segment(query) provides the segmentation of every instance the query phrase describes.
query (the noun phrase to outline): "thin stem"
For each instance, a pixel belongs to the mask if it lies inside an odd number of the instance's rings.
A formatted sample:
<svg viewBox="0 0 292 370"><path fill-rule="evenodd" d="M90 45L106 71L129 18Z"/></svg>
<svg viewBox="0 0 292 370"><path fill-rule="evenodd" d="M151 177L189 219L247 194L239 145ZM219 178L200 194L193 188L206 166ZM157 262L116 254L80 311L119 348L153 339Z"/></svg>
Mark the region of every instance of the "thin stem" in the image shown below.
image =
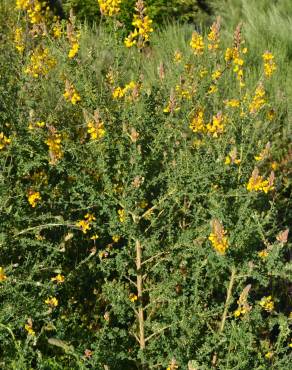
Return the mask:
<svg viewBox="0 0 292 370"><path fill-rule="evenodd" d="M221 323L219 331L220 335L223 332L225 324L228 311L230 303L230 300L232 293L233 286L235 281L236 271L234 267L231 270L231 275L229 285L227 290L227 294L226 298L225 305L221 321Z"/></svg>
<svg viewBox="0 0 292 370"><path fill-rule="evenodd" d="M136 241L136 258L137 280L137 291L139 303L138 313L139 331L139 337L140 349L143 350L145 349L145 337L144 318L144 313L142 300L143 294L143 280L141 268L142 262L142 247L139 241L137 239Z"/></svg>

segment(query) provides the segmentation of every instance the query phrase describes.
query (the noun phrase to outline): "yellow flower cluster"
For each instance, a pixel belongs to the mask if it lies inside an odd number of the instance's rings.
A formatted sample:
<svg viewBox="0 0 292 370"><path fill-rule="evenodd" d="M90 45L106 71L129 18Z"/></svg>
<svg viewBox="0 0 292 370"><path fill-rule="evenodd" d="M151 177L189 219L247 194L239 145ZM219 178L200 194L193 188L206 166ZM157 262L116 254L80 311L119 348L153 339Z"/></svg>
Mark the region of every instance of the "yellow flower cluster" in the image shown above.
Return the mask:
<svg viewBox="0 0 292 370"><path fill-rule="evenodd" d="M204 110L200 109L199 109L194 115L189 127L191 128L194 133L205 133L206 131L206 129L204 119Z"/></svg>
<svg viewBox="0 0 292 370"><path fill-rule="evenodd" d="M271 296L266 296L268 297L263 297L259 303L262 308L266 311L268 312L272 312L274 309L274 302Z"/></svg>
<svg viewBox="0 0 292 370"><path fill-rule="evenodd" d="M74 105L75 105L82 100L80 96L73 85L67 79L65 86L65 92L63 95L66 101L70 102Z"/></svg>
<svg viewBox="0 0 292 370"><path fill-rule="evenodd" d="M138 296L136 294L132 293L129 295L129 300L134 303L134 302L138 300Z"/></svg>
<svg viewBox="0 0 292 370"><path fill-rule="evenodd" d="M181 52L177 50L178 51L175 51L173 59L175 63L181 63L183 56Z"/></svg>
<svg viewBox="0 0 292 370"><path fill-rule="evenodd" d="M242 316L249 312L251 310L251 306L248 304L247 299L251 286L249 283L243 290L237 302L238 306L239 307L235 310L234 315L236 317L240 317L242 314Z"/></svg>
<svg viewBox="0 0 292 370"><path fill-rule="evenodd" d="M91 230L91 226L92 222L96 220L95 216L93 214L87 213L84 217L84 219L77 222L76 225L77 227L81 228L82 231L85 235L89 229L90 230Z"/></svg>
<svg viewBox="0 0 292 370"><path fill-rule="evenodd" d="M149 17L148 15L145 15L146 9L142 0L138 0L136 3L136 9L138 13L134 15L134 18L132 24L135 28L128 36L124 41L125 46L129 48L135 45L140 49L146 46L146 43L150 40L150 35L153 31L152 25L153 21Z"/></svg>
<svg viewBox="0 0 292 370"><path fill-rule="evenodd" d="M120 11L120 5L122 1L120 0L98 0L99 5L101 14L105 15L106 16L113 16L117 15Z"/></svg>
<svg viewBox="0 0 292 370"><path fill-rule="evenodd" d="M72 23L68 23L67 26L67 37L69 41L70 47L70 49L68 53L68 57L71 59L73 59L77 54L79 50L79 44L80 32L76 32L74 28L74 24ZM71 18L72 20L73 23L73 18Z"/></svg>
<svg viewBox="0 0 292 370"><path fill-rule="evenodd" d="M14 41L15 47L20 54L22 54L25 48L25 46L23 34L23 29L21 27L17 27L14 32Z"/></svg>
<svg viewBox="0 0 292 370"><path fill-rule="evenodd" d="M274 57L271 52L267 51L262 55L262 56L264 63L264 72L265 76L269 78L273 74L276 69L276 65L274 61Z"/></svg>
<svg viewBox="0 0 292 370"><path fill-rule="evenodd" d="M0 267L0 282L2 282L6 280L7 279L7 275L6 277L3 267Z"/></svg>
<svg viewBox="0 0 292 370"><path fill-rule="evenodd" d="M46 126L44 125L46 125L44 121L38 121L34 122L30 122L28 125L28 129L30 130L33 130L37 128L42 128Z"/></svg>
<svg viewBox="0 0 292 370"><path fill-rule="evenodd" d="M63 34L62 27L59 21L57 21L54 25L52 29L53 37L56 39L60 38L62 35Z"/></svg>
<svg viewBox="0 0 292 370"><path fill-rule="evenodd" d="M245 85L243 77L243 69L244 61L242 58L242 54L246 54L247 52L247 47L241 48L241 46L244 42L241 38L241 25L238 25L238 26L235 31L234 36L233 48L227 48L225 54L225 61L229 67L232 62L233 66L233 71L235 72L236 76L236 77L239 82L240 87L244 87Z"/></svg>
<svg viewBox="0 0 292 370"><path fill-rule="evenodd" d="M28 335L33 336L35 336L35 331L33 330L33 326L32 321L30 318L25 325L24 327L28 334Z"/></svg>
<svg viewBox="0 0 292 370"><path fill-rule="evenodd" d="M59 274L55 275L57 276L51 278L52 283L53 282L56 282L57 284L61 284L65 281L65 277L63 275Z"/></svg>
<svg viewBox="0 0 292 370"><path fill-rule="evenodd" d="M118 87L113 90L112 95L113 99L121 99L125 97L129 100L131 101L137 99L137 98L139 95L139 90L140 86L136 83L133 81L131 81L123 87Z"/></svg>
<svg viewBox="0 0 292 370"><path fill-rule="evenodd" d="M124 223L126 219L126 213L124 209L119 209L118 212L119 217L119 221L122 223Z"/></svg>
<svg viewBox="0 0 292 370"><path fill-rule="evenodd" d="M183 99L190 100L194 91L193 90L191 86L186 86L186 84L184 83L182 83L178 85L177 84L175 88L176 94L179 97L177 98Z"/></svg>
<svg viewBox="0 0 292 370"><path fill-rule="evenodd" d="M176 112L180 110L180 108L177 104L177 102L173 91L172 89L167 105L163 110L164 113L172 113Z"/></svg>
<svg viewBox="0 0 292 370"><path fill-rule="evenodd" d="M231 100L226 100L225 102L225 106L227 107L236 108L240 106L240 101L237 99L229 99Z"/></svg>
<svg viewBox="0 0 292 370"><path fill-rule="evenodd" d="M235 48L227 48L225 54L225 61L228 63L232 62L233 64L233 70L235 73L240 84L240 88L245 86L243 79L243 69L244 61L241 56L241 52L240 48L233 47ZM243 48L242 52L244 55L247 51L247 48Z"/></svg>
<svg viewBox="0 0 292 370"><path fill-rule="evenodd" d="M30 58L30 62L29 66L25 69L25 73L30 75L35 78L39 77L40 76L45 76L49 73L51 69L55 67L56 63L55 59L49 55L49 51L48 48L43 48L42 46L38 46L34 51Z"/></svg>
<svg viewBox="0 0 292 370"><path fill-rule="evenodd" d="M42 199L40 193L38 191L34 191L32 190L30 191L29 192L27 197L28 199L28 201L32 208L35 208L39 200L40 201Z"/></svg>
<svg viewBox="0 0 292 370"><path fill-rule="evenodd" d="M210 31L207 38L209 42L208 47L209 50L215 51L219 48L220 38L219 40L220 24L220 17L218 17L216 21L217 22L214 22L210 28Z"/></svg>
<svg viewBox="0 0 292 370"><path fill-rule="evenodd" d="M97 123L93 121L91 121L87 123L87 131L90 136L91 140L101 139L105 134L104 123L101 121Z"/></svg>
<svg viewBox="0 0 292 370"><path fill-rule="evenodd" d="M260 83L256 89L255 94L249 106L249 109L250 113L254 114L256 113L264 106L266 102L265 97L265 92L264 88L262 84L261 85Z"/></svg>
<svg viewBox="0 0 292 370"><path fill-rule="evenodd" d="M194 31L192 35L192 38L190 42L190 45L193 50L195 55L201 55L204 51L204 43L203 38L198 32Z"/></svg>
<svg viewBox="0 0 292 370"><path fill-rule="evenodd" d="M224 132L224 128L227 120L227 117L220 112L213 116L212 121L209 123L205 123L204 120L204 111L200 108L195 114L191 122L189 127L191 128L193 132L198 133L207 133L214 137L218 137L218 135Z"/></svg>
<svg viewBox="0 0 292 370"><path fill-rule="evenodd" d="M224 132L224 128L227 120L226 116L221 113L223 112L218 112L217 115L214 115L211 123L207 123L206 128L207 132L213 136L214 137L218 137L218 134L220 134Z"/></svg>
<svg viewBox="0 0 292 370"><path fill-rule="evenodd" d="M256 167L253 171L251 176L246 187L248 191L252 191L268 193L270 191L274 189L274 172L271 172L271 173L268 179L264 180L263 177L259 175L259 171L257 167Z"/></svg>
<svg viewBox="0 0 292 370"><path fill-rule="evenodd" d="M49 297L51 298L47 298L45 301L46 304L53 308L58 306L59 303L57 298L55 297Z"/></svg>
<svg viewBox="0 0 292 370"><path fill-rule="evenodd" d="M225 163L226 165L235 164L237 165L241 163L241 160L237 158L237 149L238 148L234 147L225 158Z"/></svg>
<svg viewBox="0 0 292 370"><path fill-rule="evenodd" d="M11 142L11 139L5 136L3 132L0 132L0 150L2 150L6 148Z"/></svg>
<svg viewBox="0 0 292 370"><path fill-rule="evenodd" d="M266 249L264 249L258 252L258 256L263 259L267 258L269 254L268 250Z"/></svg>
<svg viewBox="0 0 292 370"><path fill-rule="evenodd" d="M254 156L255 160L258 161L262 161L268 157L270 150L270 146L271 148L270 142L268 142L265 147L260 153L258 156Z"/></svg>
<svg viewBox="0 0 292 370"><path fill-rule="evenodd" d="M25 10L27 13L31 24L39 24L44 23L47 15L49 11L49 6L48 6L46 1L32 0L16 0L16 9L21 10Z"/></svg>
<svg viewBox="0 0 292 370"><path fill-rule="evenodd" d="M61 145L61 134L58 133L54 130L53 129L48 138L45 142L47 145L49 149L49 155L50 159L49 163L53 165L54 165L63 157L63 153Z"/></svg>
<svg viewBox="0 0 292 370"><path fill-rule="evenodd" d="M219 254L224 255L229 245L228 240L226 235L227 233L224 229L222 224L221 224L219 220L215 219L211 222L212 231L210 234L208 239L211 241L213 247Z"/></svg>

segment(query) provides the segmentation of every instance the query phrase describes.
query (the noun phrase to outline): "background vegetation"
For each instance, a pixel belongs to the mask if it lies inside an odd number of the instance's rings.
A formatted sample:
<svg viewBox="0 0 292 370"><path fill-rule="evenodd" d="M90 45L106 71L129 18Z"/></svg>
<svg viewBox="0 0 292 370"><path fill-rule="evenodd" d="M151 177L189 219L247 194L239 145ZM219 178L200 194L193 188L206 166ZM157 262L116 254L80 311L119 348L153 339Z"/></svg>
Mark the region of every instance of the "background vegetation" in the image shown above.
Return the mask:
<svg viewBox="0 0 292 370"><path fill-rule="evenodd" d="M63 2L68 19L59 22L46 12L34 24L28 9L16 9L13 1L1 0L0 5L0 198L0 366L4 369L102 369L106 370L141 369L288 369L291 357L291 245L288 229L291 224L291 74L291 56L289 2L241 1L209 2L207 11L197 2L178 1L176 6L169 7L165 1L146 2L154 31L147 30L151 41L127 49L123 41L132 29L134 2L125 2L117 16L94 20L100 13L96 1ZM266 76L262 54L271 51L277 69ZM212 41L209 28L218 14L222 17L220 35ZM68 14L72 5L81 22ZM240 54L226 58L227 48ZM160 24L174 18L181 23ZM241 20L242 28L234 31Z"/></svg>

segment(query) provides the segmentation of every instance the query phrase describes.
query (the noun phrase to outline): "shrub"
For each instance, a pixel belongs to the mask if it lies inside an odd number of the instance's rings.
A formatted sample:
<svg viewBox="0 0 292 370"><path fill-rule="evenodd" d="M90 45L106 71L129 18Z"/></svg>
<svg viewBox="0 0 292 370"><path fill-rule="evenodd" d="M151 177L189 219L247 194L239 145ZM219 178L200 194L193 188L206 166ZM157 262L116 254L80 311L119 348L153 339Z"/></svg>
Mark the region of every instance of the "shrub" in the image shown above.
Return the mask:
<svg viewBox="0 0 292 370"><path fill-rule="evenodd" d="M164 30L151 32L151 23L141 1L137 5L137 32L132 28L132 45L128 49L123 42L129 30L118 30L116 21L108 18L95 30L79 24L71 13L68 22L56 20L44 7L34 13L35 0L15 11L7 1L1 4L1 24L6 23L0 45L1 83L1 120L0 153L1 166L0 293L2 304L0 308L1 366L8 369L179 369L194 368L243 369L288 368L291 345L291 319L289 246L289 173L287 97L279 84L286 74L279 67L283 61L263 46L259 63L255 62L240 26L235 29L233 40L221 41L219 18L204 35L187 26L171 26Z"/></svg>

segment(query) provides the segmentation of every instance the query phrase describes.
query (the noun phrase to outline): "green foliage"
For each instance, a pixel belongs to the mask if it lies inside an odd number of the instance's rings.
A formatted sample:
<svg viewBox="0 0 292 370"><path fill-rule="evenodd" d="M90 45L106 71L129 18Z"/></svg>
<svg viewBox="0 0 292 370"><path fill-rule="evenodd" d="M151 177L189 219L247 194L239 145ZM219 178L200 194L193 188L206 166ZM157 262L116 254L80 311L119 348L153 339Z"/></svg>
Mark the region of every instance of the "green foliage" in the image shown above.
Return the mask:
<svg viewBox="0 0 292 370"><path fill-rule="evenodd" d="M147 0L145 3L149 11L150 16L154 20L155 25L159 25L168 20L177 20L181 22L196 22L200 24L207 20L213 9L205 1L187 0L173 0L170 5L168 0ZM64 7L67 12L72 8L80 19L85 19L90 22L97 22L100 16L98 3L97 0L66 0L64 3ZM126 1L122 1L121 6L121 14L119 18L128 28L131 28L132 14L133 16L136 0L128 0Z"/></svg>
<svg viewBox="0 0 292 370"><path fill-rule="evenodd" d="M92 28L75 24L75 32L80 31L80 49L74 58L68 59L69 44L66 34L55 40L48 25L47 34L32 37L23 17L18 17L8 1L0 3L0 23L3 28L0 40L0 131L12 140L0 152L0 268L0 367L7 369L107 369L111 370L180 369L288 369L291 355L291 264L289 260L292 243L279 236L291 223L289 134L289 91L285 88L287 51L277 52L279 46L276 42L255 47L248 37L245 44L249 51L244 56L244 86L240 88L232 67L224 59L225 48L232 47L232 37L222 39L218 52L205 51L204 55L195 55L189 44L193 30L191 26L171 25L151 36L151 43L145 50L127 49L120 35L110 29L110 23ZM203 108L207 122L220 111L229 116L222 133L192 132L190 123L198 110ZM40 43L55 60L57 65L44 76L33 77L26 73L32 53ZM246 187L256 165L264 179L270 175L272 164L275 170L274 189L268 192L249 192ZM213 220L219 220L227 234L229 246L224 254L218 253L209 240ZM270 79L264 78L261 55L268 47L274 55L278 68ZM266 102L258 112L252 114L249 107L260 79L265 86ZM15 50L14 31L17 26L25 26L25 49L22 55ZM49 152L48 141L57 133L61 134L61 157L56 159L57 150ZM82 100L74 105L64 97L70 82ZM213 94L207 93L214 82L212 75L218 68L223 74L216 83L218 91ZM118 87L123 88L131 82L135 84L118 100L112 95ZM226 158L236 146L238 163L225 164ZM98 125L100 137L91 140L90 121ZM239 99L242 108L225 108L227 99ZM268 155L261 161L254 160L270 141L271 147ZM247 305L247 312L236 318L240 300ZM274 307L268 310L261 299L272 296ZM29 196L38 191L41 197L33 207ZM47 304L52 297L58 299L58 304ZM174 53L181 52L181 57L174 63ZM272 109L276 114L271 120L267 118ZM60 274L65 281L51 280ZM258 253L265 250L268 256L261 258Z"/></svg>

